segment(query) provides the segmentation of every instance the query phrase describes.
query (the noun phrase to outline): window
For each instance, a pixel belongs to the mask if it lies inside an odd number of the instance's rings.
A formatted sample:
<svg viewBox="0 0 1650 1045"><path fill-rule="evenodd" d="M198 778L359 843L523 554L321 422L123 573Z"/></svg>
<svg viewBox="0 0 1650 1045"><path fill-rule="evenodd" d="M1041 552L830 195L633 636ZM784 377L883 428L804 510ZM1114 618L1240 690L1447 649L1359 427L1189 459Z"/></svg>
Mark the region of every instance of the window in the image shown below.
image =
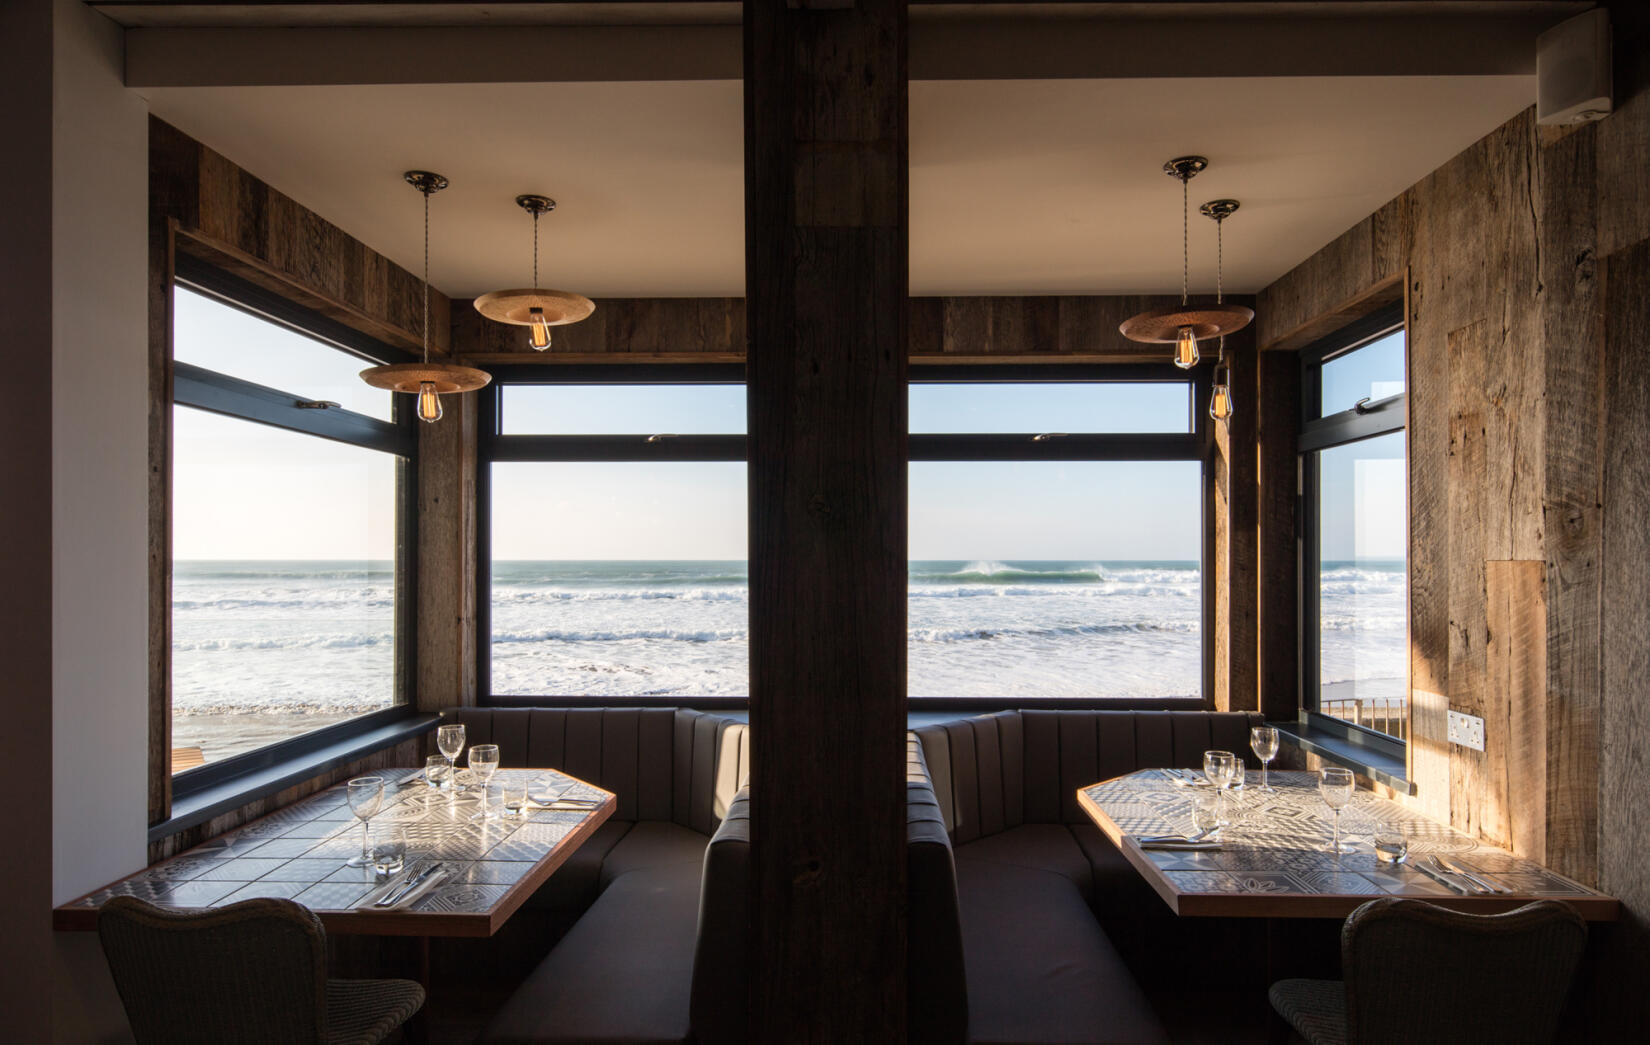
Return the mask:
<svg viewBox="0 0 1650 1045"><path fill-rule="evenodd" d="M1107 368L1102 382L1091 368L1019 368L1015 380L960 370L913 370L910 398L911 432L908 693L917 698L970 698L1114 700L1201 699L1205 684L1203 568L1204 500L1200 418L1193 380L1166 367Z"/></svg>
<svg viewBox="0 0 1650 1045"><path fill-rule="evenodd" d="M192 264L181 269L174 291L171 715L175 791L183 794L252 766L248 760L318 731L374 722L404 704L408 672L409 600L399 548L407 545L408 464L415 446L410 418L397 424L391 394L367 387L356 375L379 359L365 354L375 346L214 270ZM317 330L350 337L350 348L321 338Z"/></svg>
<svg viewBox="0 0 1650 1045"><path fill-rule="evenodd" d="M1093 367L1032 370L924 368L911 384L910 694L917 698L1200 698L1204 687L1202 437L1192 381L1166 368L1108 368L1118 380L1095 381ZM490 700L561 697L740 700L749 693L744 386L740 367L619 367L524 368L499 372L482 418L484 647L480 674Z"/></svg>
<svg viewBox="0 0 1650 1045"><path fill-rule="evenodd" d="M1300 445L1306 525L1303 634L1304 702L1307 713L1347 722L1362 731L1398 742L1408 737L1407 504L1405 338L1400 315L1386 311L1303 352L1303 419Z"/></svg>
<svg viewBox="0 0 1650 1045"><path fill-rule="evenodd" d="M501 367L491 391L483 391L480 562L482 625L480 682L488 699L538 696L657 699L704 698L742 700L749 690L744 386L739 366L653 369L619 366L540 369L513 374Z"/></svg>

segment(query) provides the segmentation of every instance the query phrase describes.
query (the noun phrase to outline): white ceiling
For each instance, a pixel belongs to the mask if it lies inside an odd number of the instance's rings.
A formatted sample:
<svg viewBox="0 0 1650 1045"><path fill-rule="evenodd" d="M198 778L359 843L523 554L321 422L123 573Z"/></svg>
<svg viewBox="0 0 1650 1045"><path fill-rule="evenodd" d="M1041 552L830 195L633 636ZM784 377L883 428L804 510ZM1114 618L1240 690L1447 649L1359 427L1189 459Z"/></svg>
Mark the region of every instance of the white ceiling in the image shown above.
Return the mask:
<svg viewBox="0 0 1650 1045"><path fill-rule="evenodd" d="M1180 283L1180 192L1160 168L1164 160L1189 152L1207 155L1212 166L1191 183L1193 291L1214 289L1214 225L1194 211L1203 200L1234 196L1243 207L1225 226L1227 289L1255 292L1533 101L1532 76L918 81L911 86L911 288L913 294L1098 294L1177 291ZM145 90L155 113L415 272L421 264L420 198L399 176L408 167L439 171L453 183L432 202L432 282L454 297L527 284L530 276L530 219L511 202L517 193L545 192L561 205L542 222L541 283L595 297L743 294L742 108L739 82L694 82L167 88Z"/></svg>

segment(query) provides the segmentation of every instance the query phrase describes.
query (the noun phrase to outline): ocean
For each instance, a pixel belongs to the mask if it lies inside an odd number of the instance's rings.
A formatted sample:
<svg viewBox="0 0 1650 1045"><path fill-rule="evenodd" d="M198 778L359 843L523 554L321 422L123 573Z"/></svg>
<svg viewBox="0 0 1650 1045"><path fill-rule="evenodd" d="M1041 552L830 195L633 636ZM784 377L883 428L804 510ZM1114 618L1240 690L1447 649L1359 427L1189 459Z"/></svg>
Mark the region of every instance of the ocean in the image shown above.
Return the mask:
<svg viewBox="0 0 1650 1045"><path fill-rule="evenodd" d="M1125 698L1194 695L1201 692L1201 595L1198 563L1182 561L1041 561L982 559L910 562L909 693L920 696ZM178 562L174 566L173 699L176 742L207 734L212 717L293 722L293 732L393 703L393 578L389 562ZM496 561L492 568L492 692L515 695L740 695L748 692L749 602L744 561ZM1401 563L1326 563L1322 584L1323 678L1326 683L1406 677L1404 574ZM221 758L227 738L213 735L211 745Z"/></svg>

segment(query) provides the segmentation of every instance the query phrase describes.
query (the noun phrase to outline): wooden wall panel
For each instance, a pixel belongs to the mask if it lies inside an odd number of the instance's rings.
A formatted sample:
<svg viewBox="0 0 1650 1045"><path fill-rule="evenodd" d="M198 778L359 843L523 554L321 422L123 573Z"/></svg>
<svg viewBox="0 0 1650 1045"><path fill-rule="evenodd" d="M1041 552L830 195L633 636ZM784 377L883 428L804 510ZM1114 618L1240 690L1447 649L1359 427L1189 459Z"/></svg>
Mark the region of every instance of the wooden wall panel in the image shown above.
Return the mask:
<svg viewBox="0 0 1650 1045"><path fill-rule="evenodd" d="M1298 638L1299 550L1296 515L1299 484L1297 447L1300 411L1300 388L1298 360L1287 353L1257 353L1256 405L1259 502L1258 512L1257 593L1258 678L1260 709L1268 720L1294 717L1300 701Z"/></svg>
<svg viewBox="0 0 1650 1045"><path fill-rule="evenodd" d="M1259 459L1257 442L1259 389L1253 326L1227 338L1226 353L1235 398L1233 415L1225 425L1209 422L1220 432L1227 461L1229 530L1227 551L1227 584L1216 589L1219 610L1227 616L1227 644L1228 670L1226 706L1229 710L1252 711L1260 708L1259 665L1259 516L1260 510ZM1198 402L1195 409L1206 412L1208 402Z"/></svg>
<svg viewBox="0 0 1650 1045"><path fill-rule="evenodd" d="M1547 649L1546 564L1539 560L1494 560L1486 563L1486 740L1491 768L1481 803L1498 811L1485 819L1504 825L1506 836L1497 840L1521 855L1541 862L1547 854L1545 805L1547 769ZM1505 755L1497 761L1496 751Z"/></svg>
<svg viewBox="0 0 1650 1045"><path fill-rule="evenodd" d="M422 348L423 302L422 277L397 266L307 208L269 187L255 176L156 118L151 120L151 206L178 223L180 247L339 322L411 352ZM431 354L444 355L450 342L449 302L445 295L433 289L430 296ZM420 221L418 196L409 186L405 189L408 224Z"/></svg>
<svg viewBox="0 0 1650 1045"><path fill-rule="evenodd" d="M1600 694L1601 475L1604 443L1602 301L1597 280L1598 196L1592 189L1598 178L1596 124L1544 139L1539 155L1543 376L1546 451L1542 525L1547 563L1546 580L1547 748L1551 758L1546 774L1546 815L1542 840L1551 866L1582 881L1596 881L1598 722Z"/></svg>
<svg viewBox="0 0 1650 1045"><path fill-rule="evenodd" d="M171 772L172 722L171 718L172 576L172 335L173 221L152 211L149 222L148 323L148 580L148 749L147 813L149 825L165 821L171 814Z"/></svg>
<svg viewBox="0 0 1650 1045"><path fill-rule="evenodd" d="M446 706L475 704L477 697L475 548L477 509L476 496L478 393L443 396L444 415L440 423L419 425L418 494L418 559L417 684L411 698L421 712L435 712Z"/></svg>

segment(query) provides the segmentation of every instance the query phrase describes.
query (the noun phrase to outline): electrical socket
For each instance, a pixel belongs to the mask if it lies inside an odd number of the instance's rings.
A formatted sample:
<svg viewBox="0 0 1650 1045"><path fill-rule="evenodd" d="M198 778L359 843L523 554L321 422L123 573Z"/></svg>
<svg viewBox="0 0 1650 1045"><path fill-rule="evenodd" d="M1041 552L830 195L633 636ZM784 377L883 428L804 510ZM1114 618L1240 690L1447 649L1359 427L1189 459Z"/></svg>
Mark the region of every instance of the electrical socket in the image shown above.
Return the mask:
<svg viewBox="0 0 1650 1045"><path fill-rule="evenodd" d="M1450 710L1448 714L1448 739L1450 743L1464 746L1480 751L1485 751L1485 727L1483 718Z"/></svg>

